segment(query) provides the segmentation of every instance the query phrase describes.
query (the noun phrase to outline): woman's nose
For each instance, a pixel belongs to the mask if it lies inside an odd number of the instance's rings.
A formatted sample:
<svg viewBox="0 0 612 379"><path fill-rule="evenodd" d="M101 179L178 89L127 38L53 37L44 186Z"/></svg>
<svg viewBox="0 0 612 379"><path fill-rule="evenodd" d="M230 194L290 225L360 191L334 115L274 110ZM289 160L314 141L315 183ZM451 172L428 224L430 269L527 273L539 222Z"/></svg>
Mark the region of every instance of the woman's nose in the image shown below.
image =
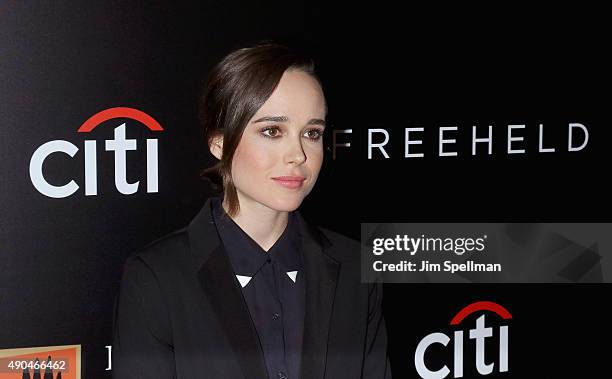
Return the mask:
<svg viewBox="0 0 612 379"><path fill-rule="evenodd" d="M290 144L287 148L286 155L286 159L287 163L301 164L306 161L306 157L307 158L302 145L301 139L293 139Z"/></svg>

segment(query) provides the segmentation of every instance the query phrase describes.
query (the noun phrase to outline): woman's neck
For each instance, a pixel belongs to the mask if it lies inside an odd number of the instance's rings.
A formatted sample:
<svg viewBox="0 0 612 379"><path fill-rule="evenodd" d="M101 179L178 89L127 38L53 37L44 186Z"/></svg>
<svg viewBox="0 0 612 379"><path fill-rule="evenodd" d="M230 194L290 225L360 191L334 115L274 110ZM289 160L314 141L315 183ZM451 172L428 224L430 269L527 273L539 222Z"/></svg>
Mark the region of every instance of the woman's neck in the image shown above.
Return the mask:
<svg viewBox="0 0 612 379"><path fill-rule="evenodd" d="M233 221L264 250L268 251L280 237L287 226L288 218L288 212L274 210L252 199L238 195L239 199L240 209L237 215L232 217ZM226 212L229 208L225 197L222 204Z"/></svg>

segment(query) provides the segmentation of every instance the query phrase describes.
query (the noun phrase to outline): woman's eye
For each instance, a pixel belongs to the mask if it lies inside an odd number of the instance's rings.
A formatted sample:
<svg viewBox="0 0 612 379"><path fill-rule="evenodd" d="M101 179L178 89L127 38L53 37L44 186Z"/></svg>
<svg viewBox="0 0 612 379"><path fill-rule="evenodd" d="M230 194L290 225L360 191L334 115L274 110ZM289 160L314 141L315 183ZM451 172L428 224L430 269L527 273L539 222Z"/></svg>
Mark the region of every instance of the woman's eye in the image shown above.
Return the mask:
<svg viewBox="0 0 612 379"><path fill-rule="evenodd" d="M318 129L310 129L312 130L308 130L306 133L307 138L314 140L319 140L322 135L322 131Z"/></svg>
<svg viewBox="0 0 612 379"><path fill-rule="evenodd" d="M269 138L273 138L277 137L280 133L279 129L276 127L267 127L261 131L264 136Z"/></svg>

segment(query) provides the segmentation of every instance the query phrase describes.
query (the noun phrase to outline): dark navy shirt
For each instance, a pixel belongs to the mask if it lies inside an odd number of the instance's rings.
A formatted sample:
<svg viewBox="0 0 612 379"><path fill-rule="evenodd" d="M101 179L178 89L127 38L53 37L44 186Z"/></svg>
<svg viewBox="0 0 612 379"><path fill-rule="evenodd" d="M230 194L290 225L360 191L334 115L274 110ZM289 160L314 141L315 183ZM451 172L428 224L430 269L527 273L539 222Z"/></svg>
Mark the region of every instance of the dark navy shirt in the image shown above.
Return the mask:
<svg viewBox="0 0 612 379"><path fill-rule="evenodd" d="M221 205L222 201L220 197L212 198L214 220L220 237L229 258L258 334L260 343L263 351L269 378L279 379L299 377L303 333L305 288L301 254L301 237L298 226L299 221L293 211L289 213L288 224L280 237L267 252L262 248L229 217Z"/></svg>

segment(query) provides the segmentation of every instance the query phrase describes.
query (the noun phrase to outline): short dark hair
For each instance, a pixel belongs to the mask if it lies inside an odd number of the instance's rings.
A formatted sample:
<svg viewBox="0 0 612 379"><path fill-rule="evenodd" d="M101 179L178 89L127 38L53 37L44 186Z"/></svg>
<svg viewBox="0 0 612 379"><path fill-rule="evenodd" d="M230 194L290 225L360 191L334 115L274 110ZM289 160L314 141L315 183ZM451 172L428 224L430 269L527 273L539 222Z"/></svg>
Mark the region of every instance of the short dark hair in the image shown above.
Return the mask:
<svg viewBox="0 0 612 379"><path fill-rule="evenodd" d="M266 40L251 46L232 51L213 67L202 87L199 102L199 119L204 131L204 137L209 148L215 137L223 136L223 156L215 165L203 169L200 173L201 177L209 179L217 191L224 192L228 200L228 214L233 217L240 210L236 189L231 178L231 169L233 156L248 122L271 95L278 84L284 72L289 69L304 71L321 83L315 72L314 61L309 55L293 50L286 46L272 41Z"/></svg>

